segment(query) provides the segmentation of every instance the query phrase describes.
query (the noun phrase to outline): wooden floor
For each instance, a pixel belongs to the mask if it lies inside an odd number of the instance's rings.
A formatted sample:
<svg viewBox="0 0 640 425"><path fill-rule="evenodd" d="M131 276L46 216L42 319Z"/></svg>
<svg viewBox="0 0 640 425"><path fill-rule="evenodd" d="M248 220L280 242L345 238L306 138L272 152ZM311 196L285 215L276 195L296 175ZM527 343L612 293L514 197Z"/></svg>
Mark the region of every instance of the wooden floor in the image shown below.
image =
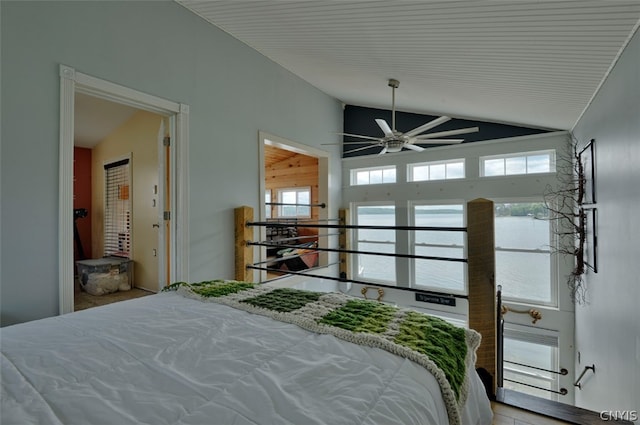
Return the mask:
<svg viewBox="0 0 640 425"><path fill-rule="evenodd" d="M601 425L613 422L620 424L633 425L630 421L620 419L604 421L598 412L555 401L544 399L504 388L498 388L496 399L492 404L495 418L494 425L508 424L513 425L549 425L566 424L589 425Z"/></svg>
<svg viewBox="0 0 640 425"><path fill-rule="evenodd" d="M527 411L496 402L492 402L492 408L494 415L493 425L559 425L570 424L569 422L565 422L549 418L541 415L537 415Z"/></svg>
<svg viewBox="0 0 640 425"><path fill-rule="evenodd" d="M111 294L107 294L98 296L91 295L84 291L80 290L76 290L74 296L74 311L84 310L89 308L140 297L150 295L154 293L137 288L133 288L128 291L118 291Z"/></svg>

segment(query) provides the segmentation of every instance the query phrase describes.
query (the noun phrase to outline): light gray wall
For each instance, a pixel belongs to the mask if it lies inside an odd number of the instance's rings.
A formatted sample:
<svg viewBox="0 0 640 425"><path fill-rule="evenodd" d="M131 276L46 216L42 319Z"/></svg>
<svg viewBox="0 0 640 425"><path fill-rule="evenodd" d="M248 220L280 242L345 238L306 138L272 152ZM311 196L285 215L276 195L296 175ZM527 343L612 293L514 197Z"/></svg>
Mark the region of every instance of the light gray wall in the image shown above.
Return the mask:
<svg viewBox="0 0 640 425"><path fill-rule="evenodd" d="M581 390L576 390L576 401L579 406L595 410L640 410L640 286L637 269L640 237L640 222L638 215L640 204L640 33L636 32L609 76L573 131L574 136L583 144L595 138L596 150L596 191L598 214L598 273L587 274L587 304L576 307L576 350L581 356L581 364L576 363L576 374L587 365L596 364L595 376L589 372Z"/></svg>
<svg viewBox="0 0 640 425"><path fill-rule="evenodd" d="M190 280L195 280L233 277L233 208L241 205L258 206L259 161L258 134L260 130L297 142L321 148L320 144L331 140L342 127L341 104L174 2L49 2L13 2L1 1L1 108L2 112L1 179L1 320L3 325L56 315L58 311L58 233L59 63L71 66L78 71L190 106L190 225ZM329 204L338 207L341 169L338 148L332 148Z"/></svg>

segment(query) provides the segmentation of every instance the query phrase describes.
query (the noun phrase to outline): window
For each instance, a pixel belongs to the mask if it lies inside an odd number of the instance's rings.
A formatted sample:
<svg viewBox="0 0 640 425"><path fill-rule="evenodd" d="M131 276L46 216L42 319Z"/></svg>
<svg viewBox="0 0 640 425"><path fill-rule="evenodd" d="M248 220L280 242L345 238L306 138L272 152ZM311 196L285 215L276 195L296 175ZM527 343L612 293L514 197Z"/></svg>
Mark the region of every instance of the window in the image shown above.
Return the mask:
<svg viewBox="0 0 640 425"><path fill-rule="evenodd" d="M298 188L278 189L278 203L286 205L279 205L278 212L279 217L310 217L311 191L310 187L306 187L302 188Z"/></svg>
<svg viewBox="0 0 640 425"><path fill-rule="evenodd" d="M455 159L453 160L444 161L410 164L408 166L408 181L428 181L437 180L460 179L465 177L465 163L464 159Z"/></svg>
<svg viewBox="0 0 640 425"><path fill-rule="evenodd" d="M503 349L504 353L503 366L504 364L503 384L505 388L552 400L558 400L559 383L558 374L551 371L559 371L558 342L557 337L553 335L553 331L543 331L535 329L535 333L527 331L527 327L510 324L505 325Z"/></svg>
<svg viewBox="0 0 640 425"><path fill-rule="evenodd" d="M358 254L355 261L358 278L369 279L384 281L390 284L395 284L396 276L395 258L377 255ZM356 245L355 249L361 251L395 253L395 230L381 230L359 229L355 233ZM355 225L372 225L395 226L395 207L388 205L360 205L355 207Z"/></svg>
<svg viewBox="0 0 640 425"><path fill-rule="evenodd" d="M271 192L268 188L265 192L265 218L269 219L270 218L272 217Z"/></svg>
<svg viewBox="0 0 640 425"><path fill-rule="evenodd" d="M419 287L430 288L441 291L465 292L465 262L419 259L414 259L414 286ZM415 255L465 259L465 249L466 233L461 231L432 231L416 230L413 236L413 251ZM464 227L464 208L462 204L445 204L441 205L413 205L413 221L415 226L434 227Z"/></svg>
<svg viewBox="0 0 640 425"><path fill-rule="evenodd" d="M126 258L130 258L131 254L131 231L130 172L130 163L129 159L124 159L119 161L108 163L104 165L105 178L105 201L104 224L104 256L117 256Z"/></svg>
<svg viewBox="0 0 640 425"><path fill-rule="evenodd" d="M364 185L388 183L396 183L396 166L386 166L384 167L380 167L356 169L351 170L351 185Z"/></svg>
<svg viewBox="0 0 640 425"><path fill-rule="evenodd" d="M555 172L555 150L528 152L504 155L480 157L480 174L484 177L528 174L545 173Z"/></svg>
<svg viewBox="0 0 640 425"><path fill-rule="evenodd" d="M495 203L496 284L502 285L504 299L524 301L540 304L553 305L556 292L551 276L552 263L550 250L551 242L551 223L548 210L542 202L536 203Z"/></svg>

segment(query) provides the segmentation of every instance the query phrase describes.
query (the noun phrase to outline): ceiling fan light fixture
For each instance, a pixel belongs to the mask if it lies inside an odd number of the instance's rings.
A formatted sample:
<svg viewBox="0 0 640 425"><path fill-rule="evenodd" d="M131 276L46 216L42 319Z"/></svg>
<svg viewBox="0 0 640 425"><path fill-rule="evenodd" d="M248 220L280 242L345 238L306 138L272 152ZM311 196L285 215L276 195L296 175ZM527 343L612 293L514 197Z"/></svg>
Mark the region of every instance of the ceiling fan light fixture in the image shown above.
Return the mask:
<svg viewBox="0 0 640 425"><path fill-rule="evenodd" d="M404 148L418 152L424 151L424 147L416 146L419 144L452 144L461 143L464 139L441 139L441 137L469 133L479 131L478 127L451 130L424 134L424 132L440 125L452 119L446 116L442 116L404 133L398 131L395 127L395 91L399 86L399 81L395 79L389 79L388 84L392 89L392 102L391 115L392 123L390 127L385 119L375 119L375 122L385 135L377 138L369 136L346 133L337 133L345 136L358 138L363 140L354 142L352 141L343 141L343 144L363 144L367 143L371 146L365 146L343 152L346 154L367 149L374 146L380 146L383 148L377 155L382 155L388 152L393 153L402 151Z"/></svg>
<svg viewBox="0 0 640 425"><path fill-rule="evenodd" d="M402 150L402 146L387 146L386 151L386 152L391 153L399 152Z"/></svg>

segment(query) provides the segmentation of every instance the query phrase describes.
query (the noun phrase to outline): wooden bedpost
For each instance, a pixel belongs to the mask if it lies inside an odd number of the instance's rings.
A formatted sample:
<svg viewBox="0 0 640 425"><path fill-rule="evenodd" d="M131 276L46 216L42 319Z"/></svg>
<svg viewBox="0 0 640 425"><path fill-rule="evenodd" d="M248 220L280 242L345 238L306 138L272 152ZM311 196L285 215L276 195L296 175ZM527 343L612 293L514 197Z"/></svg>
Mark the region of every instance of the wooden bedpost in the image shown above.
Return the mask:
<svg viewBox="0 0 640 425"><path fill-rule="evenodd" d="M253 282L253 271L245 266L254 264L253 257L253 247L247 245L247 241L251 241L253 236L253 229L245 224L253 220L253 208L248 206L243 206L234 209L235 232L235 280Z"/></svg>
<svg viewBox="0 0 640 425"><path fill-rule="evenodd" d="M491 396L496 396L496 373L497 369L496 336L497 324L495 274L494 205L492 201L485 199L475 199L467 203L468 272L469 296L469 327L479 332L482 336L482 341L477 353L476 368L486 370L492 379L487 388Z"/></svg>
<svg viewBox="0 0 640 425"><path fill-rule="evenodd" d="M350 255L344 252L339 252L339 274L340 278L348 279L350 271ZM339 236L339 245L340 249L346 250L350 249L350 242L347 229L340 229ZM339 225L349 225L349 209L339 209Z"/></svg>

